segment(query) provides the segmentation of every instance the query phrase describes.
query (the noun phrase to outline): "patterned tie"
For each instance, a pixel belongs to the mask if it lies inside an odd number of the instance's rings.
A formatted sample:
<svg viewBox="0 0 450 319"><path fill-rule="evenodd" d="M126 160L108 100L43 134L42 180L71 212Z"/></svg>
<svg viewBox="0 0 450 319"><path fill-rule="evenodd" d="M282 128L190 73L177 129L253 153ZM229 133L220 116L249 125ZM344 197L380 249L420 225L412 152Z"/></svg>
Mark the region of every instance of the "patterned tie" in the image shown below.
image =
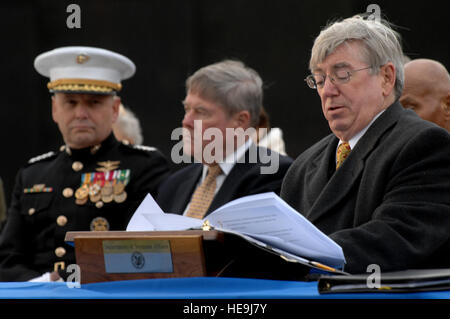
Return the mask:
<svg viewBox="0 0 450 319"><path fill-rule="evenodd" d="M214 197L216 186L216 177L223 173L219 165L213 165L208 168L208 172L206 177L199 187L198 186L193 195L186 216L195 218L202 219L206 213Z"/></svg>
<svg viewBox="0 0 450 319"><path fill-rule="evenodd" d="M336 157L336 170L342 165L344 161L348 156L350 154L351 148L348 142L344 142L338 146Z"/></svg>

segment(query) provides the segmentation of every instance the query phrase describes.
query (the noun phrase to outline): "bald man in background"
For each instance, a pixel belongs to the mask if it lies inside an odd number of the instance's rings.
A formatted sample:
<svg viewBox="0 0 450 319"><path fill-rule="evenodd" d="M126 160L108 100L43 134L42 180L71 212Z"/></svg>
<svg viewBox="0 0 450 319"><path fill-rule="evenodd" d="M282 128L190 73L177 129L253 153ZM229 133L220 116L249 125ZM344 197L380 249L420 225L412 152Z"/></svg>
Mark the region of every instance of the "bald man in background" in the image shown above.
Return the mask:
<svg viewBox="0 0 450 319"><path fill-rule="evenodd" d="M421 118L435 123L450 132L450 75L444 66L440 63L436 61L428 59L415 59L405 64L404 69L404 76L405 82L403 92L399 102L406 108L412 108Z"/></svg>

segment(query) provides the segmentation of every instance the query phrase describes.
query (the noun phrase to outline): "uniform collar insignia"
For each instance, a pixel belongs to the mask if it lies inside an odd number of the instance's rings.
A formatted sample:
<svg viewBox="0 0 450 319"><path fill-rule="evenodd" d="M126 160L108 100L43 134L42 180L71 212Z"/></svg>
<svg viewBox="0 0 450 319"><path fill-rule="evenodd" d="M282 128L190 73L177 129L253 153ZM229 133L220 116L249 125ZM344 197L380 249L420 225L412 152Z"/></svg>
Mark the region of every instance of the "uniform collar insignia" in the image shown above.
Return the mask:
<svg viewBox="0 0 450 319"><path fill-rule="evenodd" d="M60 147L60 151L62 152L65 151L70 157L72 154L72 152L69 146L65 145L63 145Z"/></svg>
<svg viewBox="0 0 450 319"><path fill-rule="evenodd" d="M63 145L60 147L60 151L62 152L64 151L70 156L72 155L72 151L68 145ZM90 152L92 155L96 154L101 147L101 144L98 144L89 148Z"/></svg>
<svg viewBox="0 0 450 319"><path fill-rule="evenodd" d="M96 154L101 147L101 144L97 144L97 145L91 147L90 150L90 151L92 155Z"/></svg>

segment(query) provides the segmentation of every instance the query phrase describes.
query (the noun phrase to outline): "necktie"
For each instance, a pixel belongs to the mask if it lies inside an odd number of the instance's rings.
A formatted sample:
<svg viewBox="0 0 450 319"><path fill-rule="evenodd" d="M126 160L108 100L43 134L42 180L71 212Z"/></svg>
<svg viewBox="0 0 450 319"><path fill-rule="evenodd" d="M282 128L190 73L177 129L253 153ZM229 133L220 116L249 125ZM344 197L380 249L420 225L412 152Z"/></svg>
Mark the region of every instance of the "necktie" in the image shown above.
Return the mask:
<svg viewBox="0 0 450 319"><path fill-rule="evenodd" d="M208 168L208 172L206 177L199 187L198 186L193 195L186 216L195 218L202 219L206 213L214 197L216 186L216 177L220 175L222 171L219 165L213 165Z"/></svg>
<svg viewBox="0 0 450 319"><path fill-rule="evenodd" d="M343 142L343 143L339 145L337 150L336 157L336 170L342 165L344 161L348 156L351 150L350 146L348 142Z"/></svg>

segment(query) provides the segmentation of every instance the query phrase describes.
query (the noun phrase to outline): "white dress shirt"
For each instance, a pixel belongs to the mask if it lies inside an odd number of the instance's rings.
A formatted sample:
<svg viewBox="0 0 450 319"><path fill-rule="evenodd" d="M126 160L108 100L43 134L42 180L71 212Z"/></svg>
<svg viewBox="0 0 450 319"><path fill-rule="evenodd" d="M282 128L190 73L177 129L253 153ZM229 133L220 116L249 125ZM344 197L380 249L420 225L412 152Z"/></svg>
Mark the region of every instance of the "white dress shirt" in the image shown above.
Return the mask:
<svg viewBox="0 0 450 319"><path fill-rule="evenodd" d="M224 182L226 178L238 160L243 156L253 143L252 139L250 137L244 144L237 148L237 150L226 157L224 161L218 164L222 170L222 174L218 175L216 178L216 184L215 195L217 193ZM209 165L203 165L203 169L201 177L199 181L196 186L196 189L203 182L206 177L208 170ZM185 209L183 215L187 213L189 206L189 202Z"/></svg>
<svg viewBox="0 0 450 319"><path fill-rule="evenodd" d="M374 122L385 110L383 110L377 114L368 125L352 137L348 142L350 146L351 150L353 150L357 143L360 139L366 132L369 128ZM341 140L340 139L337 147L336 152L337 153L338 146L345 142ZM336 161L337 163L337 159L336 157Z"/></svg>

